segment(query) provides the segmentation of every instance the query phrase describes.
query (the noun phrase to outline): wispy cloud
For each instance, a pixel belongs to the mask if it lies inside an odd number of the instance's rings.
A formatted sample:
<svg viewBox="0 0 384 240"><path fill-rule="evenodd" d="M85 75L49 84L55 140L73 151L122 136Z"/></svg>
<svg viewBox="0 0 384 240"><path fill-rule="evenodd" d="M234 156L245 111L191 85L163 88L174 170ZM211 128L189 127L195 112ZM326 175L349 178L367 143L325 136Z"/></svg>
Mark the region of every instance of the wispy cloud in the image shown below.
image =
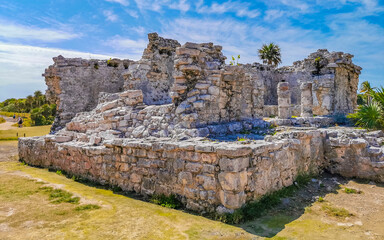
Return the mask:
<svg viewBox="0 0 384 240"><path fill-rule="evenodd" d="M7 39L37 40L44 42L56 42L66 40L74 39L79 37L82 35L74 33L61 30L46 28L41 28L33 26L27 26L4 21L0 21L0 37Z"/></svg>
<svg viewBox="0 0 384 240"><path fill-rule="evenodd" d="M116 14L115 15L113 11L109 10L104 10L103 13L106 18L107 21L116 22L118 20L118 16Z"/></svg>
<svg viewBox="0 0 384 240"><path fill-rule="evenodd" d="M130 3L126 0L106 0L104 1L118 3L124 6L128 6L129 4Z"/></svg>
<svg viewBox="0 0 384 240"><path fill-rule="evenodd" d="M179 0L178 2L174 3L173 2L170 6L169 4L169 8L179 10L183 12L185 12L189 10L190 8L190 4L185 0Z"/></svg>
<svg viewBox="0 0 384 240"><path fill-rule="evenodd" d="M202 1L197 5L197 11L198 13L217 14L222 14L231 12L235 13L238 17L243 17L254 18L260 15L260 12L256 9L250 9L250 4L248 3L241 3L237 1L235 2L230 1L222 3L214 3L213 2L211 6L204 5Z"/></svg>
<svg viewBox="0 0 384 240"><path fill-rule="evenodd" d="M122 37L118 35L115 36L105 41L104 44L106 46L111 47L116 50L120 53L124 53L124 55L130 57L128 58L134 60L138 60L141 58L143 51L146 47L148 42L146 39L142 39L134 40L126 37Z"/></svg>

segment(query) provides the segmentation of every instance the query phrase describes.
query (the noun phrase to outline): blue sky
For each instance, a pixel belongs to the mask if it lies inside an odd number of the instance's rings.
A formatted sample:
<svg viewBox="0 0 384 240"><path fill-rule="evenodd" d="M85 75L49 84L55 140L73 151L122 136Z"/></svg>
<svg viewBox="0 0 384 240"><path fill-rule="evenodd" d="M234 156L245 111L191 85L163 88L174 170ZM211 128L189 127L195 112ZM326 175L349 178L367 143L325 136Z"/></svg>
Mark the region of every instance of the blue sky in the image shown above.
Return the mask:
<svg viewBox="0 0 384 240"><path fill-rule="evenodd" d="M257 50L264 43L274 42L281 46L283 65L291 65L293 61L300 60L320 48L326 48L332 51L344 51L355 55L353 62L364 68L360 79L369 81L375 86L384 85L384 2L376 0L265 0L248 1L236 0L221 1L201 0L190 1L186 0L55 0L0 0L0 101L12 97L24 97L36 90L46 90L42 74L47 66L53 64L52 57L60 54L66 57L75 57L107 59L111 57L127 58L135 60L139 60L147 42L147 32L157 32L163 37L176 39L182 44L186 42L212 42L223 46L224 55L228 56L241 54L240 63L260 62L257 56Z"/></svg>

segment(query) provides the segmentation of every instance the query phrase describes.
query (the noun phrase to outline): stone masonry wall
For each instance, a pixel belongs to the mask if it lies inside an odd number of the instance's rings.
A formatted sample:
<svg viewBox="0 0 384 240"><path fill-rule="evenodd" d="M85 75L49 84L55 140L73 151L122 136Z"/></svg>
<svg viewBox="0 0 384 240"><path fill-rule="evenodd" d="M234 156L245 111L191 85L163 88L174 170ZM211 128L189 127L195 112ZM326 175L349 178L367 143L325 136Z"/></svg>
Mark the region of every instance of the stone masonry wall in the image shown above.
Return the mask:
<svg viewBox="0 0 384 240"><path fill-rule="evenodd" d="M20 140L19 149L20 158L29 164L37 166L54 168L101 183L120 186L123 190L135 191L144 195L176 193L182 199L187 208L201 212L213 212L218 207L231 210L241 207L245 202L257 199L263 195L290 185L299 173L319 172L324 164L322 133L317 130L306 132L295 132L291 139L284 139L271 142L261 141L246 145L231 143L224 143L201 141L183 141L175 142L168 139L159 139L150 141L130 139L117 139L108 141L102 146L92 146L86 143L72 142L60 143L61 139L50 136L45 137L25 138Z"/></svg>
<svg viewBox="0 0 384 240"><path fill-rule="evenodd" d="M144 51L142 58L138 61L131 64L127 70L123 72L124 80L124 90L135 90L139 89L143 91L144 103L149 105L156 104L156 105L163 104L168 104L172 102L169 92L174 82L174 78L173 74L174 70L174 63L176 47L181 45L175 40L160 38L157 33L152 33L148 35L149 42L147 47Z"/></svg>
<svg viewBox="0 0 384 240"><path fill-rule="evenodd" d="M295 62L293 66L281 68L277 70L282 74L282 79L289 83L291 91L291 101L293 105L301 105L301 92L300 88L301 84L307 82L312 84L313 106L313 113L316 115L333 115L351 113L357 108L357 90L361 68L352 63L353 55L341 52L329 52L325 49L320 49L316 52L311 54L304 60Z"/></svg>
<svg viewBox="0 0 384 240"><path fill-rule="evenodd" d="M19 158L31 165L58 169L104 184L117 185L123 189L147 195L176 193L183 201L187 208L201 212L228 211L238 208L248 201L255 200L268 193L290 185L299 173L317 173L324 169L349 177L358 177L384 182L384 146L384 134L380 132L365 133L365 131L349 129L322 129L320 130L296 130L284 132L268 137L263 141L255 141L249 144L204 141L196 139L176 142L166 138L148 139L116 139L105 142L103 146L95 146L66 139L64 143L62 138L52 135L44 137L24 138L19 139Z"/></svg>
<svg viewBox="0 0 384 240"><path fill-rule="evenodd" d="M249 64L237 66L226 66L224 62L225 58L221 51L223 47L207 43L201 44L187 43L181 47L176 49L175 72L175 83L172 89L172 94L173 101L177 107L176 113L180 115L181 121L185 128L202 127L214 124L254 119L260 118L263 114L264 96L264 79L260 77L258 68Z"/></svg>
<svg viewBox="0 0 384 240"><path fill-rule="evenodd" d="M79 58L66 58L60 56L53 58L54 64L48 67L43 75L48 87L46 94L49 101L57 105L57 115L52 130L56 131L60 129L74 117L76 113L92 110L97 104L98 94L101 92L119 92L123 90L124 79L121 75L122 71L130 65L131 61L114 59L111 62L111 66L107 66L107 61L93 60L87 60Z"/></svg>

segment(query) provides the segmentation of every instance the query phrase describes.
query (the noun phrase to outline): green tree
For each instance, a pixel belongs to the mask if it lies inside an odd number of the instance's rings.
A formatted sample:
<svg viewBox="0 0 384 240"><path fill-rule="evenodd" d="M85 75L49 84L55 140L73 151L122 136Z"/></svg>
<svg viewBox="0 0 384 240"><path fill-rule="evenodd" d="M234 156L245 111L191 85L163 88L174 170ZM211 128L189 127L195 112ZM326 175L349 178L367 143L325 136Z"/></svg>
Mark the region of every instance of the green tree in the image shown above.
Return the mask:
<svg viewBox="0 0 384 240"><path fill-rule="evenodd" d="M40 107L41 105L41 96L43 95L41 91L37 90L39 91L35 91L34 94L34 100L36 104L35 107Z"/></svg>
<svg viewBox="0 0 384 240"><path fill-rule="evenodd" d="M28 107L28 113L33 107L33 105L34 99L32 95L28 95L26 99L26 103Z"/></svg>
<svg viewBox="0 0 384 240"><path fill-rule="evenodd" d="M370 104L371 102L372 97L371 96L371 92L377 88L374 87L373 89L368 81L367 81L365 81L361 83L361 87L360 91L363 95L364 96L365 96L367 103Z"/></svg>
<svg viewBox="0 0 384 240"><path fill-rule="evenodd" d="M277 65L281 63L281 51L279 46L273 43L269 43L271 44L263 44L261 49L258 50L258 54L260 59L262 60L264 64L267 64L274 67L279 66Z"/></svg>

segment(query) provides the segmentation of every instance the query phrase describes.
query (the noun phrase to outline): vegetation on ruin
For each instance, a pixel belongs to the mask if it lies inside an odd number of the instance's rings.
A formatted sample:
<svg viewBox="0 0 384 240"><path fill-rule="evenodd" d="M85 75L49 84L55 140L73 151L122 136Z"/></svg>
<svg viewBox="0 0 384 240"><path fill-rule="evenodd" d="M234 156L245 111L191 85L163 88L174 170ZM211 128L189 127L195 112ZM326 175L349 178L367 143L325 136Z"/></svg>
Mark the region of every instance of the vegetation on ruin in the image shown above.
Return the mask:
<svg viewBox="0 0 384 240"><path fill-rule="evenodd" d="M41 91L35 91L33 96L30 95L25 98L17 99L13 98L0 102L0 114L9 117L13 117L14 114L18 118L19 116L23 118L23 126L25 127L36 126L49 125L53 123L56 113L56 104L49 104L44 94L41 93Z"/></svg>
<svg viewBox="0 0 384 240"><path fill-rule="evenodd" d="M230 61L230 65L239 65L238 60L239 62L240 56L239 54L236 58L233 56L230 58L233 60Z"/></svg>
<svg viewBox="0 0 384 240"><path fill-rule="evenodd" d="M0 117L0 123L3 123L7 121L2 117Z"/></svg>
<svg viewBox="0 0 384 240"><path fill-rule="evenodd" d="M260 59L262 60L264 64L267 64L274 67L278 66L282 61L281 60L281 52L280 48L277 44L271 43L269 44L263 44L261 49L258 50L258 54Z"/></svg>
<svg viewBox="0 0 384 240"><path fill-rule="evenodd" d="M376 88L371 87L369 82L366 81L361 84L361 89L360 91L362 95L360 97L361 104L358 108L356 112L347 116L350 119L354 122L356 126L362 127L368 129L372 129L377 130L384 129L384 87Z"/></svg>

